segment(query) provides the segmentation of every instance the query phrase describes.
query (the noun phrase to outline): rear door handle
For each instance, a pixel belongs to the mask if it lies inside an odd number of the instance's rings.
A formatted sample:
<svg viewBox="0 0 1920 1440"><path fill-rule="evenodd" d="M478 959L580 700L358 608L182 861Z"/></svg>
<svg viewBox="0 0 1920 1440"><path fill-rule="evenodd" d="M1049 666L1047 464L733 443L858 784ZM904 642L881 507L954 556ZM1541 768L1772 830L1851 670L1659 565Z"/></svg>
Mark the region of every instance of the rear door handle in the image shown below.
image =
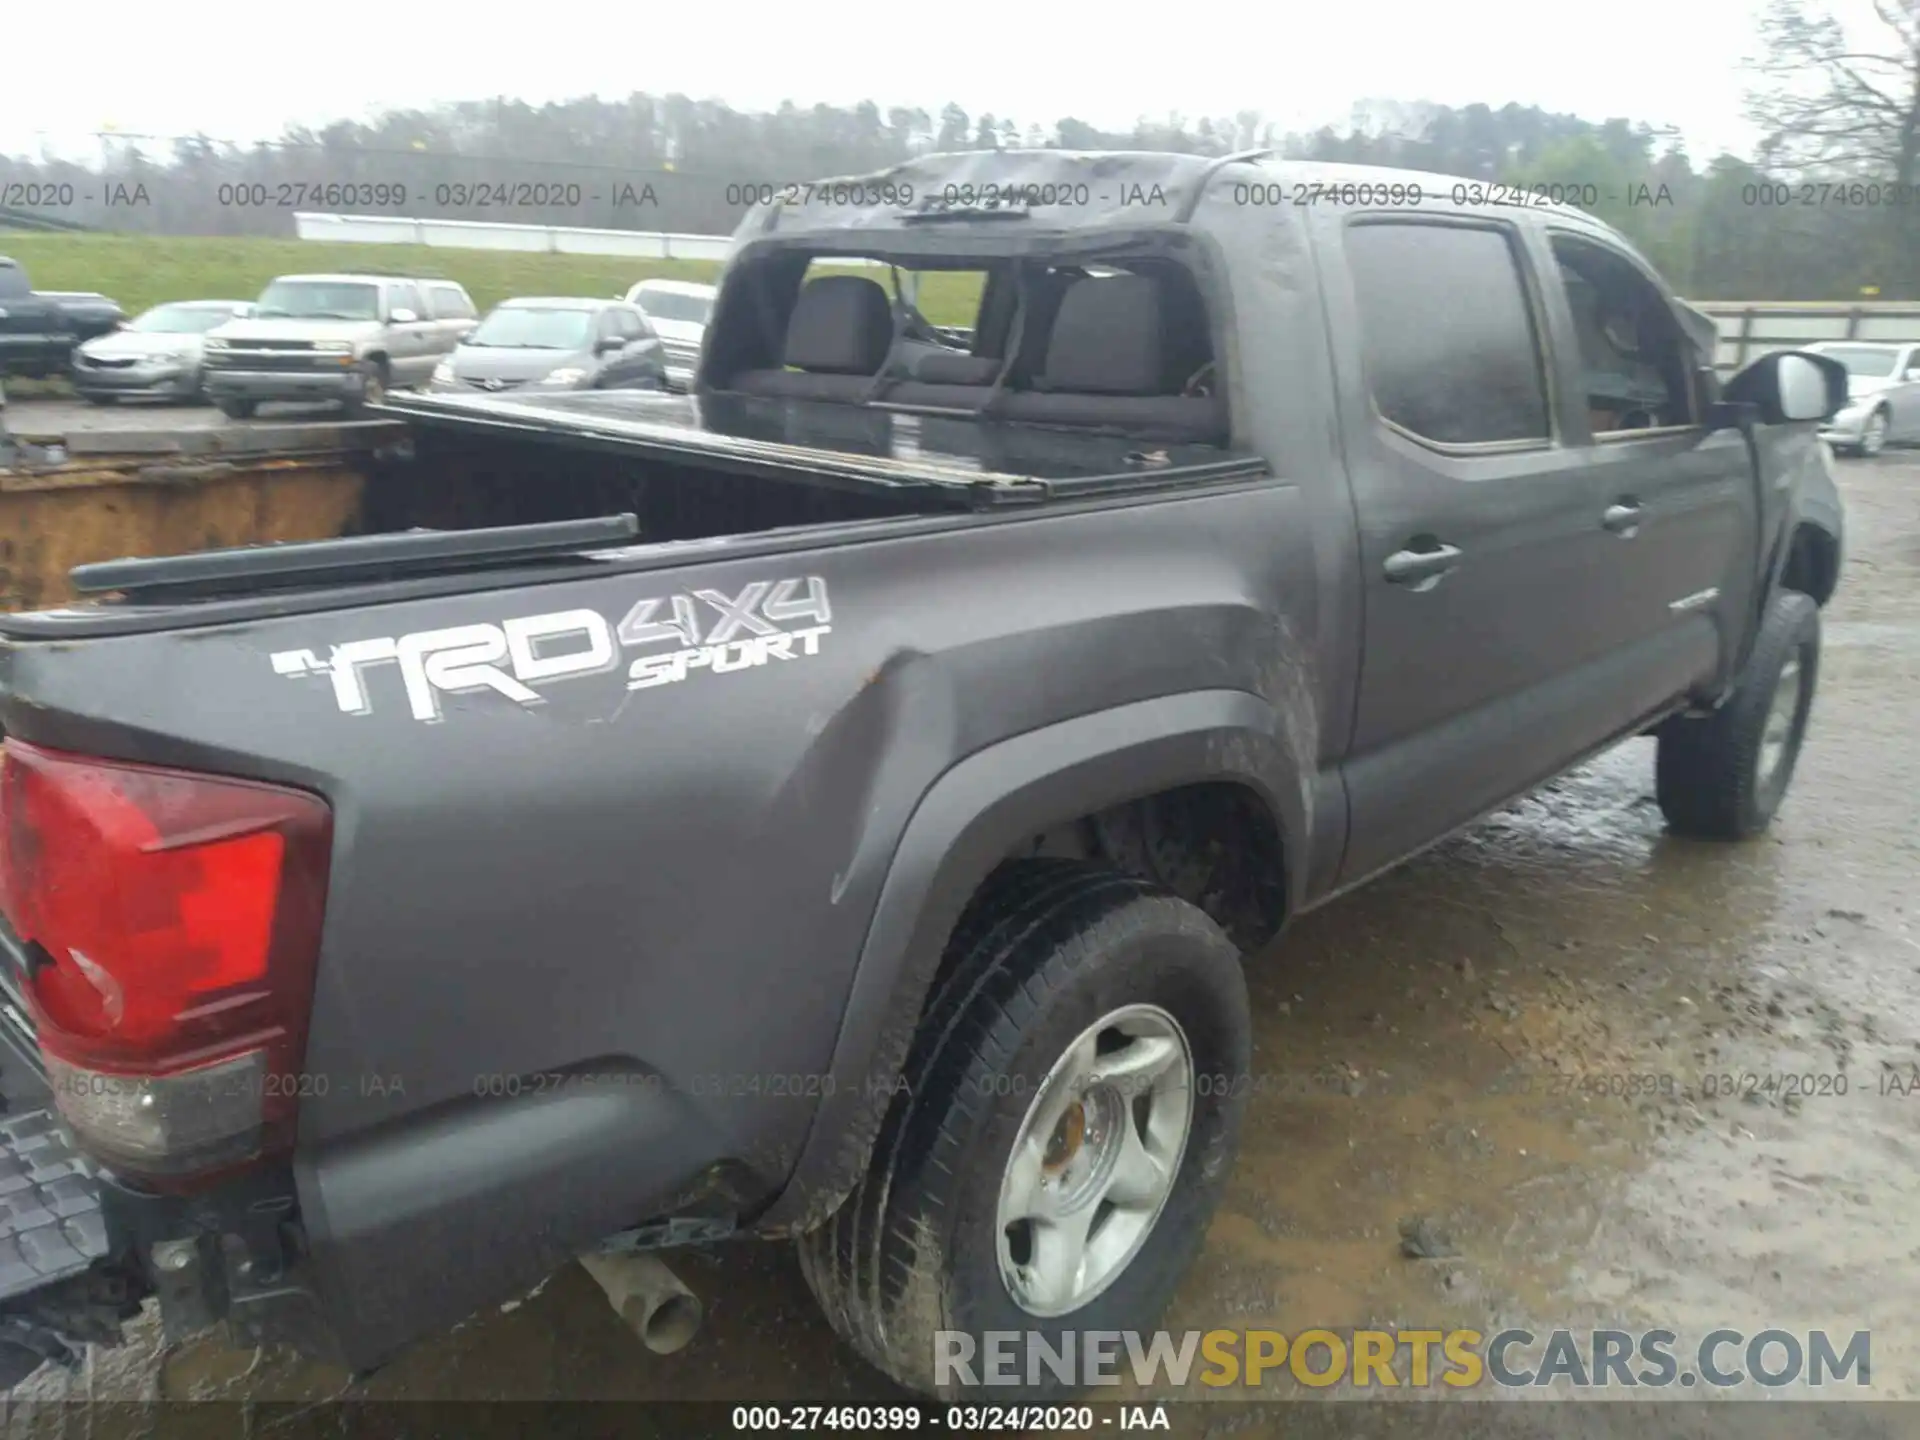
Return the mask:
<svg viewBox="0 0 1920 1440"><path fill-rule="evenodd" d="M1603 515L1603 527L1610 532L1625 537L1630 537L1637 531L1644 515L1644 508L1637 502L1622 500L1607 508Z"/></svg>
<svg viewBox="0 0 1920 1440"><path fill-rule="evenodd" d="M1436 580L1456 567L1462 552L1456 546L1440 545L1435 548L1422 550L1404 549L1387 557L1383 565L1384 577L1391 583L1406 584Z"/></svg>

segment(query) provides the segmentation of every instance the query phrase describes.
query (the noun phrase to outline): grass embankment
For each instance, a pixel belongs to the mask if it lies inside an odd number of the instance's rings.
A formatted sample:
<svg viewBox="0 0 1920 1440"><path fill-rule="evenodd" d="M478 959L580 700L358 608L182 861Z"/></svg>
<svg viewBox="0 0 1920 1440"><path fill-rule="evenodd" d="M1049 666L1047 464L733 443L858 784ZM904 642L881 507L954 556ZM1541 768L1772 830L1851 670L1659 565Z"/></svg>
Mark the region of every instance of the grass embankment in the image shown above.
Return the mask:
<svg viewBox="0 0 1920 1440"><path fill-rule="evenodd" d="M448 278L462 283L483 313L504 299L528 295L614 296L646 277L710 282L720 269L716 262L651 260L626 257L331 243L259 238L183 237L104 234L37 234L0 232L0 251L23 264L37 289L99 291L118 301L130 316L162 302L210 298L252 299L274 276L286 273L373 270ZM979 291L976 275L938 274L922 278L922 309L937 324L970 324ZM885 283L885 270L874 274Z"/></svg>

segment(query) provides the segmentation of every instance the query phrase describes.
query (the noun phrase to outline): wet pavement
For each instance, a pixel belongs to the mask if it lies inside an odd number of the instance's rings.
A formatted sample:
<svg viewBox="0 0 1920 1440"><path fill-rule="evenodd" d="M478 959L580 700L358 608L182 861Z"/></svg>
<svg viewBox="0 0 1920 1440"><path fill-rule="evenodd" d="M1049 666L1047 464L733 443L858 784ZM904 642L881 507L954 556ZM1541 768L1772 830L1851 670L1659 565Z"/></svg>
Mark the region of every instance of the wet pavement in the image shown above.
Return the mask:
<svg viewBox="0 0 1920 1440"><path fill-rule="evenodd" d="M1249 970L1257 1026L1254 1093L1229 1194L1165 1324L1172 1328L1454 1328L1659 1327L1693 1338L1715 1328L1872 1331L1872 1399L1920 1398L1920 771L1920 455L1841 464L1849 508L1849 562L1826 622L1820 688L1795 785L1770 835L1734 848L1667 837L1654 802L1651 741L1636 740L1301 923ZM585 1272L570 1267L530 1297L425 1343L364 1383L280 1353L232 1354L205 1342L164 1353L150 1330L128 1350L98 1353L72 1380L42 1374L29 1391L90 1397L839 1400L894 1398L896 1391L834 1342L785 1247L736 1245L674 1261L707 1304L707 1328L677 1357L652 1356L621 1326ZM1416 1216L1455 1251L1443 1259L1404 1256L1400 1229ZM1262 1393L1339 1398L1342 1388L1307 1392L1287 1377ZM1557 1406L1556 1435L1584 1425Z"/></svg>

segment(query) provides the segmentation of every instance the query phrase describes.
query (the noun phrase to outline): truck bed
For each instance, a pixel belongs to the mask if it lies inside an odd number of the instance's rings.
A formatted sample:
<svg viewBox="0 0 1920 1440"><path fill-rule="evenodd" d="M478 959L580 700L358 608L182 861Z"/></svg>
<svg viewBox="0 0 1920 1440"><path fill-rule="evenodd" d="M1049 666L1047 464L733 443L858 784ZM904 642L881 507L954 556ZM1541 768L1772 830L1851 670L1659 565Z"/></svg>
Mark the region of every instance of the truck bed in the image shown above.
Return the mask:
<svg viewBox="0 0 1920 1440"><path fill-rule="evenodd" d="M1147 445L1130 436L822 403L667 395L651 392L587 392L511 398L397 394L383 410L415 427L410 455L376 463L345 536L368 536L420 529L475 530L633 514L640 536L613 556L624 569L645 569L869 539L904 526L937 529L1069 504L1259 480L1269 469L1259 456L1205 445ZM539 571L500 569L333 587L311 577L299 588L262 575L253 595L229 583L203 592L183 611L178 578L156 564L151 594L128 593L124 602L0 616L0 634L22 638L124 633L501 586L553 572L550 560ZM276 547L276 564L261 567L285 572L284 547Z"/></svg>

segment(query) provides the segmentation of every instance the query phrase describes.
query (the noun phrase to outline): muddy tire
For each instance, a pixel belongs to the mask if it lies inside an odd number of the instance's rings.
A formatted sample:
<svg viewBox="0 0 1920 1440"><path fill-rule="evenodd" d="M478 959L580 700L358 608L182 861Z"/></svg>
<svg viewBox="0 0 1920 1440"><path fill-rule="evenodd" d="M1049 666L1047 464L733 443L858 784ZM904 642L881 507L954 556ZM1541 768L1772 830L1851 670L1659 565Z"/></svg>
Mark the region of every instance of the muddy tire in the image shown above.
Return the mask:
<svg viewBox="0 0 1920 1440"><path fill-rule="evenodd" d="M1706 839L1741 840L1767 828L1786 793L1803 742L1817 681L1820 646L1820 612L1815 600L1804 594L1782 590L1770 602L1744 676L1732 696L1712 716L1671 720L1659 732L1656 769L1656 797L1669 826L1677 833Z"/></svg>
<svg viewBox="0 0 1920 1440"><path fill-rule="evenodd" d="M869 1362L909 1389L940 1398L1055 1399L1073 1390L1043 1366L1030 1387L1024 1349L1016 1366L1021 1383L977 1390L935 1362L938 1331L972 1336L971 1371L984 1379L983 1331L1040 1332L1057 1352L1062 1331L1152 1329L1197 1250L1229 1172L1244 1106L1251 1026L1239 952L1206 914L1154 886L1076 860L1028 859L1002 865L955 924L937 990L919 1027L865 1176L831 1219L798 1241L802 1271L832 1326Z"/></svg>

